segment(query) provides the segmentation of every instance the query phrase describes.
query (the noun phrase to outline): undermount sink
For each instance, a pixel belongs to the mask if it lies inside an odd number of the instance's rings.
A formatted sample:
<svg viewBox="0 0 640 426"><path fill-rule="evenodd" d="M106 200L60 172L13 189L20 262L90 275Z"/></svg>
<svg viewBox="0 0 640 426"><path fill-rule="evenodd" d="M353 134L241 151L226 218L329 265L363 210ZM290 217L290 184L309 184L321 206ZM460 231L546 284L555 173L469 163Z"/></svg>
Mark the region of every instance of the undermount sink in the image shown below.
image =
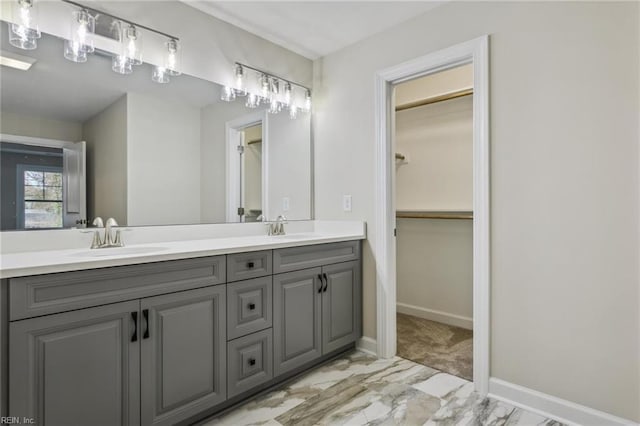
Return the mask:
<svg viewBox="0 0 640 426"><path fill-rule="evenodd" d="M98 257L119 256L124 255L145 254L158 252L166 250L168 249L165 247L109 247L111 248L90 249L80 252L71 254L71 256L78 257Z"/></svg>

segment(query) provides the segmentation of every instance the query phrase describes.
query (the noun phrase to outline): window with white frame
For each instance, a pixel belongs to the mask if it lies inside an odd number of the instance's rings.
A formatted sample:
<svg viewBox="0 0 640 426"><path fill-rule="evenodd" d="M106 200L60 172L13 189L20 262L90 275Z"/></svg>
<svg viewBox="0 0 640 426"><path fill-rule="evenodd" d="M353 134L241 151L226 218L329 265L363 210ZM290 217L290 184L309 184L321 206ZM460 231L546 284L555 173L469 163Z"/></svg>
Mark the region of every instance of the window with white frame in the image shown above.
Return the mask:
<svg viewBox="0 0 640 426"><path fill-rule="evenodd" d="M18 208L17 216L22 229L55 228L63 228L63 173L62 168L49 166L27 165L18 165L17 193L18 199L16 204Z"/></svg>

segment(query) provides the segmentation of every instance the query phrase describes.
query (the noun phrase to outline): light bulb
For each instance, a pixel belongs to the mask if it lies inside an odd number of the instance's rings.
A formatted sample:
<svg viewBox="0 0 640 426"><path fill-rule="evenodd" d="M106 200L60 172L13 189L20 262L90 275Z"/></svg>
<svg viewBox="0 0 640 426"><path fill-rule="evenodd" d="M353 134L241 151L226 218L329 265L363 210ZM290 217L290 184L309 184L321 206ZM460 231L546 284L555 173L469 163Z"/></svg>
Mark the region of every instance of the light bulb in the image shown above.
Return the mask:
<svg viewBox="0 0 640 426"><path fill-rule="evenodd" d="M291 83L287 82L285 83L284 92L284 99L283 101L284 105L288 107L291 103L292 91Z"/></svg>
<svg viewBox="0 0 640 426"><path fill-rule="evenodd" d="M112 70L117 73L122 74L131 74L133 71L132 62L126 57L122 55L117 55L112 58Z"/></svg>
<svg viewBox="0 0 640 426"><path fill-rule="evenodd" d="M37 46L37 39L42 36L38 28L36 15L38 10L34 7L34 0L17 0L13 5L13 23L8 25L9 33L9 43L14 46L26 50L34 50Z"/></svg>
<svg viewBox="0 0 640 426"><path fill-rule="evenodd" d="M157 66L155 66L153 70L152 77L152 81L156 82L157 83L164 84L169 83L170 79L166 68Z"/></svg>
<svg viewBox="0 0 640 426"><path fill-rule="evenodd" d="M236 95L234 89L228 86L224 86L221 93L221 100L229 102L235 100Z"/></svg>
<svg viewBox="0 0 640 426"><path fill-rule="evenodd" d="M165 61L165 69L167 74L173 76L177 76L181 74L181 47L177 40L171 39L165 43L167 50Z"/></svg>
<svg viewBox="0 0 640 426"><path fill-rule="evenodd" d="M311 95L311 90L309 89L307 89L305 95L305 100L304 109L306 112L310 112L311 110L311 100L312 102Z"/></svg>
<svg viewBox="0 0 640 426"><path fill-rule="evenodd" d="M252 93L248 93L247 98L245 104L245 106L252 109L258 107L260 103L260 98L259 96Z"/></svg>
<svg viewBox="0 0 640 426"><path fill-rule="evenodd" d="M247 93L244 80L245 75L243 66L239 64L236 64L235 69L235 87L237 95L245 96Z"/></svg>
<svg viewBox="0 0 640 426"><path fill-rule="evenodd" d="M292 104L292 105L289 106L289 117L292 119L296 119L298 115L298 108L297 106Z"/></svg>

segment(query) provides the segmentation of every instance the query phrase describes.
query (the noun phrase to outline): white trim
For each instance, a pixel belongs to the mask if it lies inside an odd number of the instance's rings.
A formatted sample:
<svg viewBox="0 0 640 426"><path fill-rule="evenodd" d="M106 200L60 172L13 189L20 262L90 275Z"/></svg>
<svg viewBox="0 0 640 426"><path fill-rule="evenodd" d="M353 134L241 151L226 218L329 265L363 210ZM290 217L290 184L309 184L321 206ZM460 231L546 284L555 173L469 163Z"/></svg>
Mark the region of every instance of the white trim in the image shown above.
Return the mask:
<svg viewBox="0 0 640 426"><path fill-rule="evenodd" d="M356 343L356 349L366 353L370 355L377 356L377 344L376 340L369 337L363 336Z"/></svg>
<svg viewBox="0 0 640 426"><path fill-rule="evenodd" d="M372 243L376 262L377 304L377 327L378 355L387 359L396 354L396 277L395 240L393 233L395 227L394 170L394 121L392 113L393 97L393 85L402 82L467 63L474 63L473 135L474 217L473 241L474 355L474 387L482 396L488 393L489 371L490 254L489 209L489 116L488 35L456 45L378 72L375 77L376 162L375 239Z"/></svg>
<svg viewBox="0 0 640 426"><path fill-rule="evenodd" d="M445 312L397 302L396 307L397 312L446 324L471 330L473 330L473 320L472 318Z"/></svg>
<svg viewBox="0 0 640 426"><path fill-rule="evenodd" d="M76 142L52 139L34 137L15 135L1 133L0 136L0 140L3 142L27 145L34 146L39 146L51 148L71 148L75 146Z"/></svg>
<svg viewBox="0 0 640 426"><path fill-rule="evenodd" d="M592 408L569 401L499 379L491 377L489 383L489 397L497 399L528 411L572 425L592 425L596 426L611 425L617 425L638 426L638 423L609 414Z"/></svg>
<svg viewBox="0 0 640 426"><path fill-rule="evenodd" d="M264 111L257 111L225 123L226 145L226 160L225 164L226 182L225 188L226 216L226 222L230 223L234 223L238 222L237 208L242 202L239 196L245 192L241 190L240 182L237 178L241 173L237 148L241 130L259 123L262 125L262 205L263 215L266 215L268 208L268 151L268 115L265 109Z"/></svg>

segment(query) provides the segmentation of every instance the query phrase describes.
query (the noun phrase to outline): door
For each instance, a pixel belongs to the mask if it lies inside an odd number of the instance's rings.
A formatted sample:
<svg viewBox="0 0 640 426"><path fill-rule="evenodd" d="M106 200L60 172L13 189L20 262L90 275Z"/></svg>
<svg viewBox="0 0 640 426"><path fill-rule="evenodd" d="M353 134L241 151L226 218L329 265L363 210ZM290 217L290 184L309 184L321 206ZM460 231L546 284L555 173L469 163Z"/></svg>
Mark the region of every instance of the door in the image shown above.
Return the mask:
<svg viewBox="0 0 640 426"><path fill-rule="evenodd" d="M273 293L274 303L273 307L274 351L274 372L276 376L291 370L317 358L322 355L321 322L321 297L322 283L320 279L321 268L312 268L273 276Z"/></svg>
<svg viewBox="0 0 640 426"><path fill-rule="evenodd" d="M74 227L86 227L87 222L86 211L86 143L83 141L63 147L63 192L64 196L63 209L63 225L65 228Z"/></svg>
<svg viewBox="0 0 640 426"><path fill-rule="evenodd" d="M226 400L226 290L224 285L210 287L142 299L141 336L142 425L172 425Z"/></svg>
<svg viewBox="0 0 640 426"><path fill-rule="evenodd" d="M139 301L129 301L110 305L12 322L9 326L10 352L10 380L9 415L34 418L36 424L49 426L120 425L138 425L140 417L139 364L140 347L138 320Z"/></svg>
<svg viewBox="0 0 640 426"><path fill-rule="evenodd" d="M361 334L361 298L360 265L359 261L351 261L322 267L322 272L325 283L322 294L322 341L323 355L331 352L357 340Z"/></svg>

